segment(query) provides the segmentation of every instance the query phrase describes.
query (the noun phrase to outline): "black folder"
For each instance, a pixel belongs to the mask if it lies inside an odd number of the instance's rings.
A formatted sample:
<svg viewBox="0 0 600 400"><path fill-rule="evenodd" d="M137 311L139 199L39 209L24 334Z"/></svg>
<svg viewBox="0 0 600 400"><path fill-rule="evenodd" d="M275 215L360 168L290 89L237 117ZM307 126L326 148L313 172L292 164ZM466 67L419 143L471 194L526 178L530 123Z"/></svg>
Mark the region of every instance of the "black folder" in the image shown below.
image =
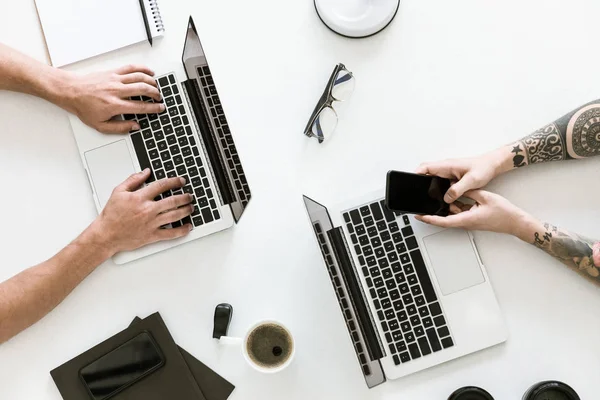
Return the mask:
<svg viewBox="0 0 600 400"><path fill-rule="evenodd" d="M161 317L157 312L142 320L136 318L129 327L110 338L53 370L50 373L64 400L76 400L91 399L79 375L80 369L134 337L142 331L149 331L160 348L165 360L165 365L133 385L115 395L111 400L162 400L167 399L190 400L225 400L234 388L231 384L219 376L184 350L176 345ZM204 391L200 388L200 384L205 385Z"/></svg>

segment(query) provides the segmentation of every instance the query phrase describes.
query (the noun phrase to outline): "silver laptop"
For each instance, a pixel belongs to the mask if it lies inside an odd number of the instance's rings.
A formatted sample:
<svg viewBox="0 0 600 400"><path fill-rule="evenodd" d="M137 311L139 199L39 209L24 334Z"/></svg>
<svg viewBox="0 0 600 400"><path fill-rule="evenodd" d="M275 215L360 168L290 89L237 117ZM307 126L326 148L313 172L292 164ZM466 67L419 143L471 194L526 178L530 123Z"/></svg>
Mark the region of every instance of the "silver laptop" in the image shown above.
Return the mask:
<svg viewBox="0 0 600 400"><path fill-rule="evenodd" d="M88 176L98 212L104 207L114 188L131 174L147 168L151 168L152 174L147 183L167 177L183 176L188 183L180 190L165 193L157 199L187 192L194 196L196 208L193 215L171 225L176 226L191 222L194 230L186 237L168 242L155 243L134 251L117 254L113 261L120 264L229 228L240 219L251 197L249 186L205 55L193 21L190 16L181 65L177 70L156 77L166 109L162 114L124 115L125 119L137 120L140 130L124 136L104 135L87 126L71 115L71 123L84 166ZM133 100L153 102L151 98L139 97Z"/></svg>
<svg viewBox="0 0 600 400"><path fill-rule="evenodd" d="M505 341L507 333L502 314L471 234L465 230L443 229L417 222L412 216L389 211L383 203L384 190L343 204L330 212L325 206L304 195L304 202L356 354L358 363L369 387L419 371Z"/></svg>

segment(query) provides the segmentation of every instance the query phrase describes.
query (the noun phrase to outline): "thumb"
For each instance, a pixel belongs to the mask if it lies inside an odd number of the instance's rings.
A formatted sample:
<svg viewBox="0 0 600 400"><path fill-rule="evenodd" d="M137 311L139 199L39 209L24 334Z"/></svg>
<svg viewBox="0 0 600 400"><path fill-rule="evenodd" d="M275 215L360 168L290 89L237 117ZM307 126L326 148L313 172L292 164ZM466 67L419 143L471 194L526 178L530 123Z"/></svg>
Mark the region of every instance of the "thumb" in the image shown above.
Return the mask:
<svg viewBox="0 0 600 400"><path fill-rule="evenodd" d="M123 191L134 191L138 189L147 180L150 175L150 170L151 169L147 168L142 171L138 173L133 174L127 178L124 182L117 187L118 190Z"/></svg>
<svg viewBox="0 0 600 400"><path fill-rule="evenodd" d="M446 193L444 197L444 201L449 204L453 203L455 201L462 196L465 192L469 190L474 189L474 182L472 178L467 174L461 179L450 187Z"/></svg>

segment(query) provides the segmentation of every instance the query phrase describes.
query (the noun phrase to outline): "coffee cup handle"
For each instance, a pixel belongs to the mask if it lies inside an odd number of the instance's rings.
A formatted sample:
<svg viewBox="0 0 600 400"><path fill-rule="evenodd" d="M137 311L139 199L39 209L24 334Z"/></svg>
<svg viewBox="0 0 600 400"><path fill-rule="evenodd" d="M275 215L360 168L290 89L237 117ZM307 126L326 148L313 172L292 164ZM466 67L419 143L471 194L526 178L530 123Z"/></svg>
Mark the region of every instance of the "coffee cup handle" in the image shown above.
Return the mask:
<svg viewBox="0 0 600 400"><path fill-rule="evenodd" d="M219 343L225 345L233 346L233 345L237 346L242 344L243 340L242 338L233 337L225 336L221 336L219 340Z"/></svg>

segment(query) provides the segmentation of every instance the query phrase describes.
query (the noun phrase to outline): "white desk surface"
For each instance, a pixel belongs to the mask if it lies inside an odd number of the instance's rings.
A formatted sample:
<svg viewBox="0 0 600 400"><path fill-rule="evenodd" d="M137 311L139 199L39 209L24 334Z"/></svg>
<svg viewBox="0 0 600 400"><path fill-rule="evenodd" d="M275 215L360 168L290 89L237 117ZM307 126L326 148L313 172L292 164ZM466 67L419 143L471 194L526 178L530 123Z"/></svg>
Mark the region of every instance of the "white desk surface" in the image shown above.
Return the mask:
<svg viewBox="0 0 600 400"><path fill-rule="evenodd" d="M210 63L254 194L242 222L235 228L121 267L105 262L46 318L0 347L0 399L61 399L48 371L126 327L134 316L160 311L177 342L238 386L230 399L445 399L457 386L476 385L486 388L499 400L519 399L532 382L556 378L572 385L584 399L597 398L598 343L600 290L530 245L490 232L475 235L509 328L510 338L506 344L367 390L300 198L304 192L327 204L382 186L388 169L413 170L421 161L474 155L527 134L581 104L599 97L597 31L600 2L589 0L511 0L499 2L428 0L403 0L397 18L387 30L367 40L350 40L334 35L319 21L310 0L161 1L167 35L151 49L145 43L84 62L72 69L83 71L111 68L130 62L145 63L160 71L161 58L180 58L188 16L193 15ZM0 181L3 185L0 281L48 258L78 234L96 215L66 113L54 106L31 96L4 92L0 94ZM543 219L599 238L598 176L600 159L528 167L498 179L489 187ZM298 352L294 364L281 375L263 376L247 367L237 349L221 347L211 339L213 309L221 301L236 307L230 333L240 335L256 320L271 317L286 322L295 335ZM356 74L357 86L352 100L339 109L340 121L334 140L320 146L301 132L336 62L343 62ZM0 40L41 60L48 60L33 1L1 1Z"/></svg>

